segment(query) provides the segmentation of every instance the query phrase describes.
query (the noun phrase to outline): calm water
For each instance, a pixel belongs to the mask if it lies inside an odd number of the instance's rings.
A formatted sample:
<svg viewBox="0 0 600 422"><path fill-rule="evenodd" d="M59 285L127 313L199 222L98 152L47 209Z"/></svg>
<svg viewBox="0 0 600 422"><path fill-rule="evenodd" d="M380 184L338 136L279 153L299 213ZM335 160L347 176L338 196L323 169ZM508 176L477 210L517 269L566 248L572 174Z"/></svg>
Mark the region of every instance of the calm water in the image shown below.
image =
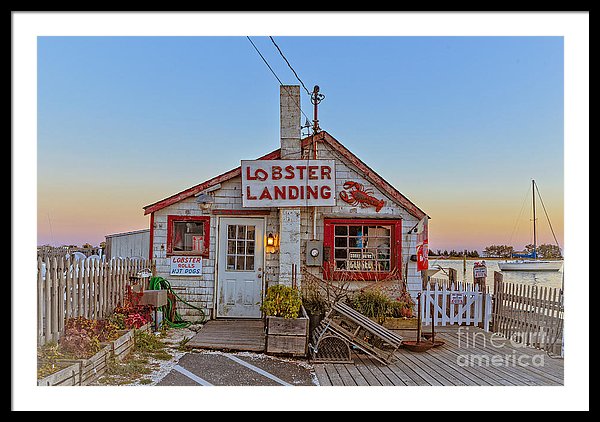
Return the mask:
<svg viewBox="0 0 600 422"><path fill-rule="evenodd" d="M540 286L561 288L564 266L560 271L546 272L500 271L496 260L485 260L487 268L487 286L493 288L494 270L502 273L505 282L520 283ZM439 264L443 269L452 268L457 269L457 276L459 281L464 281L463 270L464 266L462 260L451 260L437 259L433 256L429 260L430 269ZM473 269L475 261L480 263L481 259L474 260L469 258L466 262L466 282L473 282ZM438 278L447 278L441 271L431 277Z"/></svg>

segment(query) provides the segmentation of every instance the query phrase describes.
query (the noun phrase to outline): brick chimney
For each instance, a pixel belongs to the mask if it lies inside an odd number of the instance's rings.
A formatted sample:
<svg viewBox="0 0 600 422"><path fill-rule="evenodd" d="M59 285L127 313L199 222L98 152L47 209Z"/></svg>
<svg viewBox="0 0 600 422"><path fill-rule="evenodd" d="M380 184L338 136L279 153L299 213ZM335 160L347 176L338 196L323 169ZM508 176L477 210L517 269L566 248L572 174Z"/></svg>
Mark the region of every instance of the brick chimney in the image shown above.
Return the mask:
<svg viewBox="0 0 600 422"><path fill-rule="evenodd" d="M280 232L279 253L279 283L292 286L292 269L294 265L296 269L296 275L299 288L301 280L300 266L301 262L300 236L301 228L301 215L300 208L279 208L279 228ZM300 87L296 85L281 85L280 90L280 127L281 159L297 160L301 159L301 122L300 99Z"/></svg>
<svg viewBox="0 0 600 422"><path fill-rule="evenodd" d="M300 99L300 86L296 85L280 85L280 132L281 154L281 159L301 159L301 122Z"/></svg>

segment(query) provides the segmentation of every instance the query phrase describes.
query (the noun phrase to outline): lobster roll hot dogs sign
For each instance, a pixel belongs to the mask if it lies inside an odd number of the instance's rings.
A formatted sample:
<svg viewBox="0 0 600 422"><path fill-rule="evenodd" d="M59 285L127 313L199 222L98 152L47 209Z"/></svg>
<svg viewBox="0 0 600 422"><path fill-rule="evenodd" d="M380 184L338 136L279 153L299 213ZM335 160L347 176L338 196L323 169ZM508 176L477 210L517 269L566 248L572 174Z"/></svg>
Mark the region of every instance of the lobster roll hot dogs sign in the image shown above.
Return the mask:
<svg viewBox="0 0 600 422"><path fill-rule="evenodd" d="M335 191L335 160L241 160L242 184L242 207L291 207L314 206L336 206Z"/></svg>

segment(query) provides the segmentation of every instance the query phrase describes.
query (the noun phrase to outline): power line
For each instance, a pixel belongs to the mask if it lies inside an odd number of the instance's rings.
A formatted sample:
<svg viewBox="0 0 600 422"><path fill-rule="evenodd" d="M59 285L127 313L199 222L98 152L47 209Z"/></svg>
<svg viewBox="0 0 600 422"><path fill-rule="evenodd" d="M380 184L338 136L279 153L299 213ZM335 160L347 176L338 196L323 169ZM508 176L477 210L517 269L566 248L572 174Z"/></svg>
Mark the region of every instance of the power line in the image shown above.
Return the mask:
<svg viewBox="0 0 600 422"><path fill-rule="evenodd" d="M283 85L282 81L279 78L273 70L262 54L260 52L256 46L252 41L248 35L247 38L250 42L257 52L269 69L280 83L280 85Z"/></svg>
<svg viewBox="0 0 600 422"><path fill-rule="evenodd" d="M271 67L267 61L250 38L248 35L247 38L250 42L256 51L259 55L280 84L282 86L284 85L280 79ZM307 120L309 120L308 116L305 114L303 110L299 107L300 112L302 113ZM292 96L289 93L288 94L288 95ZM287 89L286 92L287 93Z"/></svg>
<svg viewBox="0 0 600 422"><path fill-rule="evenodd" d="M294 74L296 78L301 84L309 96L311 96L311 92L307 89L305 85L291 65L283 53L280 48L275 42L273 38L274 37L269 36L269 37L279 52L280 54Z"/></svg>

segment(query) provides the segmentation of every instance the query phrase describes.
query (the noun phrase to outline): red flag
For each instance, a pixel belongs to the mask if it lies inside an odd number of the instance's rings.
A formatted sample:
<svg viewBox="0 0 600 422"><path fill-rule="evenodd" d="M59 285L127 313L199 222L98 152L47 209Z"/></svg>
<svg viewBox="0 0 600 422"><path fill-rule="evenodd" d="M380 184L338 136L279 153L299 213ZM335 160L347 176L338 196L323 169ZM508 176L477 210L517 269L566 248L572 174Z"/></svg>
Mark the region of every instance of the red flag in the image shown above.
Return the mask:
<svg viewBox="0 0 600 422"><path fill-rule="evenodd" d="M417 271L420 271L428 269L428 217L426 216L417 224L417 244L416 248L417 254Z"/></svg>

